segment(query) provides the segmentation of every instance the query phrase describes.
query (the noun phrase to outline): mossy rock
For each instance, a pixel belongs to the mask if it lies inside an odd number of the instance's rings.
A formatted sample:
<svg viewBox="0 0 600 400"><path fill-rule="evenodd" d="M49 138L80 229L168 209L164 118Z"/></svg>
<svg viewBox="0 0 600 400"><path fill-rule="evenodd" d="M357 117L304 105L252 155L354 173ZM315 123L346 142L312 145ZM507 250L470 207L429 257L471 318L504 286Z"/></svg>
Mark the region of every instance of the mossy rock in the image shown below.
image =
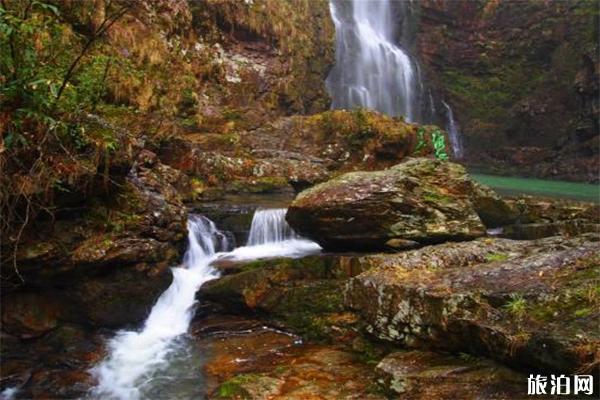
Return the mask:
<svg viewBox="0 0 600 400"><path fill-rule="evenodd" d="M366 249L386 250L392 244L413 246L448 241L469 240L486 234L482 220L492 226L515 220L516 213L491 190L473 181L462 166L453 163L423 158L414 158L382 171L361 171L344 174L301 192L290 206L286 218L292 227L301 234L312 239L328 250L347 250Z"/></svg>
<svg viewBox="0 0 600 400"><path fill-rule="evenodd" d="M463 251L466 263L445 263L444 269L421 258L431 251L413 251L351 279L346 289L346 305L360 314L369 325L369 330L378 337L395 343L411 346L429 346L490 357L518 366L571 373L582 368L597 368L596 353L600 340L594 321L597 317L598 303L598 276L600 264L597 254L600 246L597 236L589 235L570 239L550 238L532 242L518 242L502 241L503 245L486 254L475 257Z"/></svg>

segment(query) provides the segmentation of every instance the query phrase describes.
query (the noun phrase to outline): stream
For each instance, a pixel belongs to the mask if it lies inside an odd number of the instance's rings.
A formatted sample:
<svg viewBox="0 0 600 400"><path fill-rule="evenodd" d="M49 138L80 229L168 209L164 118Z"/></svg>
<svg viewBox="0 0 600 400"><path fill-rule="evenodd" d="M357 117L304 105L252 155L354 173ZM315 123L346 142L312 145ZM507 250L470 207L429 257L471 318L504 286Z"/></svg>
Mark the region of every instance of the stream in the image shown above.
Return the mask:
<svg viewBox="0 0 600 400"><path fill-rule="evenodd" d="M165 388L165 383L173 382L177 385L188 376L195 382L191 387L199 387L196 377L201 375L197 369L202 357L201 353L194 350L187 333L194 315L195 294L202 284L218 277L220 273L210 265L217 260L240 261L274 257L299 257L320 252L320 247L315 243L298 237L285 222L285 208L256 210L251 225L247 245L234 248L227 234L219 230L211 220L201 215L191 214L188 221L188 247L181 266L172 269L173 281L169 288L162 294L153 307L141 330L120 331L108 342L108 356L91 370L98 382L91 392L91 398L137 399L142 398L156 398Z"/></svg>
<svg viewBox="0 0 600 400"><path fill-rule="evenodd" d="M191 323L194 317L197 291L205 282L219 277L219 271L210 265L217 261L239 262L274 257L288 257L297 258L321 252L318 245L295 234L285 221L285 208L271 208L277 205L289 203L289 196L256 196L243 200L233 198L218 203L202 205L200 211L213 215L224 225L236 233L220 230L213 221L200 214L191 214L188 223L188 247L181 266L172 269L173 281L170 287L160 296L140 331L128 330L117 332L107 345L108 353L105 359L91 370L99 384L90 391L91 398L133 399L161 397L175 392L184 396L193 396L205 394L201 380L205 359L202 349L195 344L195 340L189 333ZM564 197L582 200L593 200L597 194L597 186L509 177L502 177L474 174L476 179L493 187L505 195L539 194L551 197ZM265 327L259 327L276 336L290 334L272 332ZM240 229L240 225L249 224L250 228ZM235 246L236 241L246 245ZM196 326L196 330L202 330L202 326ZM269 208L261 208L265 203ZM190 381L189 385L181 384Z"/></svg>

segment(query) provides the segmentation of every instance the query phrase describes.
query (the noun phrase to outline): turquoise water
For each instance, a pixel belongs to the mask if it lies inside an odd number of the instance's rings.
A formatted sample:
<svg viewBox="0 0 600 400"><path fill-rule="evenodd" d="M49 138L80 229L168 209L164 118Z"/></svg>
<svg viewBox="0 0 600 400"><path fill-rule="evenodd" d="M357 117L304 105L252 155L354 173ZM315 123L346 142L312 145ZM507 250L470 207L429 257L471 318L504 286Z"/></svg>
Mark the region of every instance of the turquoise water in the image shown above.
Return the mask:
<svg viewBox="0 0 600 400"><path fill-rule="evenodd" d="M583 183L524 178L500 176L481 174L470 174L475 180L492 188L502 195L512 195L527 194L545 197L560 198L565 198L600 203L600 185Z"/></svg>

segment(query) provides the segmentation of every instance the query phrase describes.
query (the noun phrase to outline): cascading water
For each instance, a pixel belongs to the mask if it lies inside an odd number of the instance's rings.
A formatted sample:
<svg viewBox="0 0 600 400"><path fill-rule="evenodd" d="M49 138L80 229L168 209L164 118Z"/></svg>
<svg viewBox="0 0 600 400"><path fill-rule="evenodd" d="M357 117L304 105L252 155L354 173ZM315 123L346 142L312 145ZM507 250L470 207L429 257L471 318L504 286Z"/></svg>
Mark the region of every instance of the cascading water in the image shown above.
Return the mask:
<svg viewBox="0 0 600 400"><path fill-rule="evenodd" d="M237 248L230 252L219 257L237 261L252 259L274 257L299 257L319 252L321 249L319 245L314 242L299 237L286 222L285 217L287 209L283 208L277 208L275 209L262 209L256 210L253 217L250 231L247 246Z"/></svg>
<svg viewBox="0 0 600 400"><path fill-rule="evenodd" d="M444 101L442 102L446 110L447 118L447 122L446 129L448 133L450 142L453 152L455 158L460 159L463 157L464 153L462 144L462 140L459 129L458 125L455 120L453 114L451 107Z"/></svg>
<svg viewBox="0 0 600 400"><path fill-rule="evenodd" d="M417 68L408 53L395 43L396 32L391 0L370 1L362 0L345 1L341 0L330 0L330 9L336 32L336 63L327 79L327 86L332 98L332 108L343 108L366 107L394 116L403 115L409 121L416 121L419 117L419 90L421 85ZM407 12L407 2L398 2L398 13Z"/></svg>
<svg viewBox="0 0 600 400"><path fill-rule="evenodd" d="M189 349L183 347L179 339L186 333L194 314L195 294L202 284L219 276L218 271L210 265L215 260L225 258L237 261L269 257L298 257L319 252L321 248L315 243L298 237L285 221L285 209L257 210L253 219L249 244L228 252L230 245L226 234L218 230L213 222L203 216L191 215L188 224L188 247L181 267L173 268L173 281L169 288L161 295L153 307L141 331L120 331L108 343L108 356L91 371L98 381L98 385L89 393L93 398L110 399L131 399L161 397L157 394L166 383L156 383L168 373L177 373L169 370L169 366L177 362L176 357L185 357ZM198 382L197 375L194 382Z"/></svg>
<svg viewBox="0 0 600 400"><path fill-rule="evenodd" d="M279 242L290 239L295 239L298 237L289 226L285 220L285 215L288 209L282 208L278 209L260 209L255 211L252 222L247 245L249 246L262 244L272 242Z"/></svg>
<svg viewBox="0 0 600 400"><path fill-rule="evenodd" d="M398 42L407 48L414 40L413 29L415 14L410 1L374 0L330 0L330 9L336 32L336 62L327 79L326 84L332 99L331 107L335 109L362 107L373 109L392 116L402 115L410 122L422 122L435 123L439 121L432 92L424 84L418 64ZM464 154L459 130L450 107L443 102L446 109L447 129L455 158L462 158Z"/></svg>
<svg viewBox="0 0 600 400"><path fill-rule="evenodd" d="M92 396L100 398L135 399L143 395L152 372L166 362L170 353L176 350L174 339L187 332L192 317L196 291L203 283L218 276L218 271L209 265L217 250L227 250L228 243L225 236L215 226L213 222L202 216L191 216L188 222L188 247L181 267L173 269L173 280L171 286L159 297L141 331L120 331L108 344L109 356L92 370L99 382L92 392Z"/></svg>

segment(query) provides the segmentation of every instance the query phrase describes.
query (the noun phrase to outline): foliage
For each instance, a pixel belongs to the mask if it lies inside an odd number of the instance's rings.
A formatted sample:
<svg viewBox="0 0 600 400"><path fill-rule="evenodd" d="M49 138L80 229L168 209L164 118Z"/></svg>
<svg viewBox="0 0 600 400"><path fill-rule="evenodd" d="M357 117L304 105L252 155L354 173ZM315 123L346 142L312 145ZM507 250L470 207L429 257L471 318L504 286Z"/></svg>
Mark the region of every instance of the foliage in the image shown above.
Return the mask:
<svg viewBox="0 0 600 400"><path fill-rule="evenodd" d="M503 306L509 313L518 318L520 318L524 316L527 310L527 303L525 299L521 295L517 294L512 294L509 301Z"/></svg>
<svg viewBox="0 0 600 400"><path fill-rule="evenodd" d="M431 142L434 150L434 154L435 158L445 161L449 159L449 158L446 152L446 147L445 136L439 128L435 128L430 134ZM427 147L427 142L425 137L426 131L424 127L420 127L417 131L417 144L415 150L415 154L421 151Z"/></svg>
<svg viewBox="0 0 600 400"><path fill-rule="evenodd" d="M12 256L17 276L16 255L19 241L26 225L41 211L53 215L53 197L62 193L69 193L75 184L84 187L88 184L82 177L93 179L99 165L104 164L106 180L109 160L107 154L115 151L118 145L114 132L107 129L93 130L85 114L94 110L105 94L105 81L112 56L93 52L93 44L99 41L109 27L128 10L129 5L118 7L117 3L111 3L114 9L107 9L105 18L96 30L80 32L67 22L56 5L38 0L24 1L0 0L0 127L2 134L0 145L3 173L0 177L1 228L11 239L12 251L3 253L3 263Z"/></svg>
<svg viewBox="0 0 600 400"><path fill-rule="evenodd" d="M258 378L258 375L252 374L240 374L228 380L220 385L218 389L218 398L241 398L243 399L250 398L250 394L241 386L247 383L250 383Z"/></svg>
<svg viewBox="0 0 600 400"><path fill-rule="evenodd" d="M432 132L432 140L434 151L434 155L437 159L445 161L449 158L445 150L446 148L445 137L443 133L438 129L437 129Z"/></svg>

